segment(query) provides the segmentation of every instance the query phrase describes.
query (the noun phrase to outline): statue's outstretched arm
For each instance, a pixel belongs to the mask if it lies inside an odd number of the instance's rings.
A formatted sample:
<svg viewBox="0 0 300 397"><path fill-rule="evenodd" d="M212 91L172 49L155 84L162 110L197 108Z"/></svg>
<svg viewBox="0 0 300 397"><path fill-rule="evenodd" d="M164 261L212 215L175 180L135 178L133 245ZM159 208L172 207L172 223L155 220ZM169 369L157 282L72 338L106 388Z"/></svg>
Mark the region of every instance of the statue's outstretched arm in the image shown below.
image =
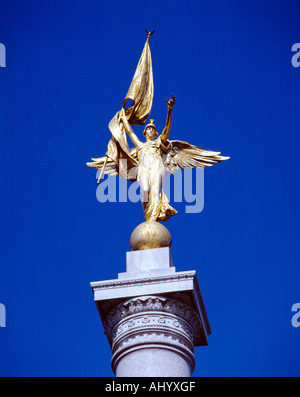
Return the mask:
<svg viewBox="0 0 300 397"><path fill-rule="evenodd" d="M141 142L139 140L137 136L134 132L130 124L126 118L125 114L123 113L121 118L126 131L128 134L131 140L135 147L137 147L139 146Z"/></svg>
<svg viewBox="0 0 300 397"><path fill-rule="evenodd" d="M166 125L161 135L161 139L164 144L168 139L171 126L172 118L172 110L174 105L176 101L176 97L173 95L171 95L170 101L166 100L168 107L168 111L167 116Z"/></svg>

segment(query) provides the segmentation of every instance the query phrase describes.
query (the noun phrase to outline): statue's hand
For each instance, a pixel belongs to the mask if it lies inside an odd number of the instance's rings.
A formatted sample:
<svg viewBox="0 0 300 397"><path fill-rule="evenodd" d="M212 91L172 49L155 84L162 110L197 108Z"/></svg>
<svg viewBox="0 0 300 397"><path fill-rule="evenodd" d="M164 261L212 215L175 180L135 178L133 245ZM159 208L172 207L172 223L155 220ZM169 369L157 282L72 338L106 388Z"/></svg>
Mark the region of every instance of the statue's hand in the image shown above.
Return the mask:
<svg viewBox="0 0 300 397"><path fill-rule="evenodd" d="M176 101L176 97L173 95L171 95L171 97L169 101L167 99L166 101L169 108L172 109Z"/></svg>

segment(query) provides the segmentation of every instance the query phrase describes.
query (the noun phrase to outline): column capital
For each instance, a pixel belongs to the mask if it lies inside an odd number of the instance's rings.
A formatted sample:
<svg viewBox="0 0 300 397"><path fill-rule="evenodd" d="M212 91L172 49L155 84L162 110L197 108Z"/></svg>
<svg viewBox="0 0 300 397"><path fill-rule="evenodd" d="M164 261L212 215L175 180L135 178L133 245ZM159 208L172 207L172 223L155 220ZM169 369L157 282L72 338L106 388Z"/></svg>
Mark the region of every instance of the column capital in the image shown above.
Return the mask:
<svg viewBox="0 0 300 397"><path fill-rule="evenodd" d="M194 369L195 365L195 361L193 353L194 347L194 339L201 326L201 320L195 311L188 305L178 300L169 297L155 296L143 296L130 299L119 304L110 311L103 324L109 341L111 345L113 356L111 361L113 370L120 377L124 372L124 357L132 373L138 376L142 373L148 375L166 376L174 374L174 370L178 371L178 375L183 374L190 376ZM150 367L140 368L140 364L129 358L143 350L147 351L148 357L155 364ZM170 373L168 368L163 368L161 361L171 356L176 358L176 368ZM126 367L126 375L130 370Z"/></svg>

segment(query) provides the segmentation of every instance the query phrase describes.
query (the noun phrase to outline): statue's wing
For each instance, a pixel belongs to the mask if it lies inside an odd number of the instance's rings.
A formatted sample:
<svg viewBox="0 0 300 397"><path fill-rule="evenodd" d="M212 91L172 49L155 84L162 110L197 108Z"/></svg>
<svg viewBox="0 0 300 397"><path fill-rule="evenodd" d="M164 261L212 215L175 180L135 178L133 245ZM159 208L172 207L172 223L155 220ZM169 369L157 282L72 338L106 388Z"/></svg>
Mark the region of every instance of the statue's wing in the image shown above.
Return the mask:
<svg viewBox="0 0 300 397"><path fill-rule="evenodd" d="M86 163L87 166L93 168L102 170L104 163L105 165L105 167L103 173L105 174L109 174L113 176L118 175L117 166L117 164L112 160L111 159L104 156L105 157L97 158L92 158L93 161L91 162ZM106 160L106 164L105 163Z"/></svg>
<svg viewBox="0 0 300 397"><path fill-rule="evenodd" d="M180 167L184 169L187 168L191 168L195 167L200 168L211 166L216 163L229 159L230 157L220 156L220 152L209 151L193 145L187 142L181 141L170 141L171 145L169 150L165 156L164 161L166 169L169 174L173 174Z"/></svg>
<svg viewBox="0 0 300 397"><path fill-rule="evenodd" d="M112 176L115 176L119 174L129 181L136 181L137 177L137 167L133 166L129 161L126 161L126 158L120 159L118 164L113 160L109 157L105 156L100 158L92 158L93 161L86 163L87 166L93 168L102 170L103 166L105 165L103 172L104 174L108 174ZM135 160L137 160L137 149L133 148L130 152L131 157ZM120 172L120 167L122 167L122 172Z"/></svg>

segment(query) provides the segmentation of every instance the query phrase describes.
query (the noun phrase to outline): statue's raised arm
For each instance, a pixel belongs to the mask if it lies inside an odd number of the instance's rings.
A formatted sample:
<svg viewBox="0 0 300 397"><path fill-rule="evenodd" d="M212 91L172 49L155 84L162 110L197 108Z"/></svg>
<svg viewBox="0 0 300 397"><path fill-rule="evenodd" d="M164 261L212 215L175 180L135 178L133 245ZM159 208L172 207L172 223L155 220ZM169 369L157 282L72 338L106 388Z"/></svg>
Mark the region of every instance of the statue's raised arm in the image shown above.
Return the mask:
<svg viewBox="0 0 300 397"><path fill-rule="evenodd" d="M176 97L173 95L171 95L170 101L166 100L168 106L168 110L166 122L166 125L161 135L161 141L165 144L168 139L172 121L172 113L173 107L176 101Z"/></svg>

